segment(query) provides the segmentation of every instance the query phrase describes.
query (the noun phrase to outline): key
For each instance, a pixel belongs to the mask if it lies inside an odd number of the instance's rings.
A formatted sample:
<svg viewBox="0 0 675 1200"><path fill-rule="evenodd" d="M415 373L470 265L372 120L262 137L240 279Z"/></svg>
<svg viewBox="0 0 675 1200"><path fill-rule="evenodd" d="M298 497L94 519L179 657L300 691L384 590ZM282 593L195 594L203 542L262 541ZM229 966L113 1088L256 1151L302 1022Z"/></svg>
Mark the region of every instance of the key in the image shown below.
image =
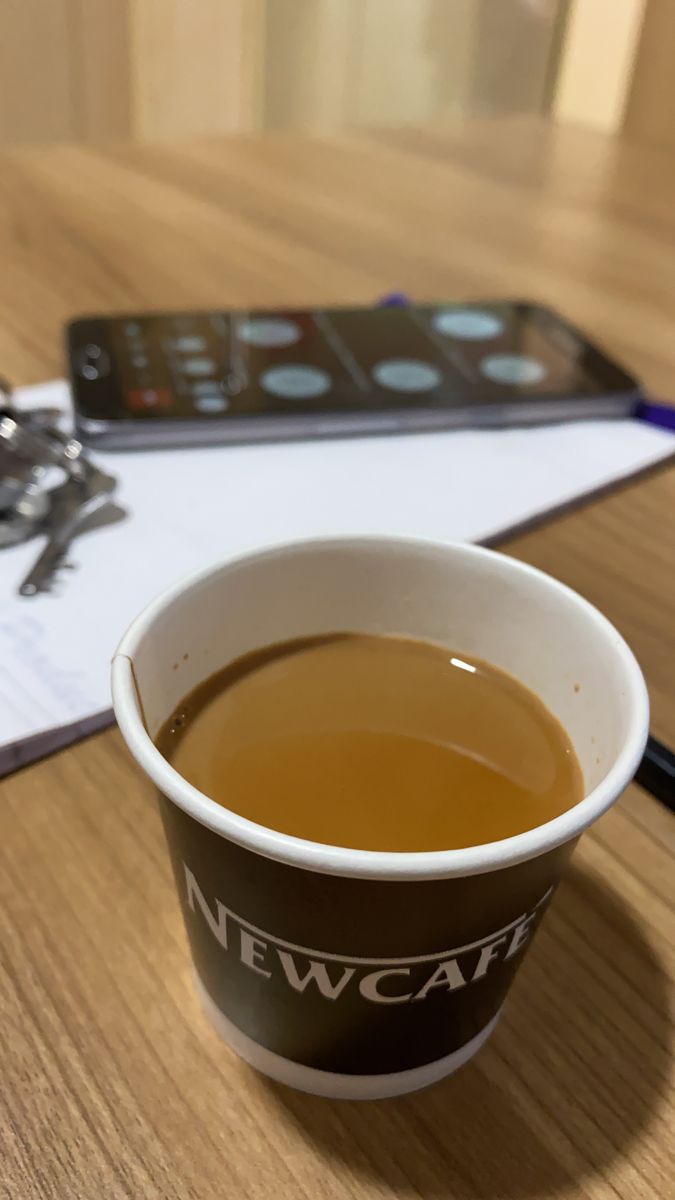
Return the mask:
<svg viewBox="0 0 675 1200"><path fill-rule="evenodd" d="M49 591L54 578L59 569L73 565L67 563L67 553L73 541L110 503L117 482L113 477L98 469L87 465L83 480L70 478L55 491L46 524L47 541L33 566L19 587L19 593L24 596L33 596L39 593Z"/></svg>

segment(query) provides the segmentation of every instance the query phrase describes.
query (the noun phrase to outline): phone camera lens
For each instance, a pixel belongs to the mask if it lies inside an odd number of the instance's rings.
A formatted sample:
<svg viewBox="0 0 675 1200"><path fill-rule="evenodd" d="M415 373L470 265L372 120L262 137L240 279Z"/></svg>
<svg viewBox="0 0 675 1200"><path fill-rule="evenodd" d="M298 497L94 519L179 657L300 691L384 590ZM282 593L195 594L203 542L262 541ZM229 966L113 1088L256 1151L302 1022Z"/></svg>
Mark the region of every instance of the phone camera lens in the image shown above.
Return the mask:
<svg viewBox="0 0 675 1200"><path fill-rule="evenodd" d="M107 352L99 345L95 343L88 343L77 351L75 356L78 373L85 379L94 381L107 375L110 369L110 361Z"/></svg>

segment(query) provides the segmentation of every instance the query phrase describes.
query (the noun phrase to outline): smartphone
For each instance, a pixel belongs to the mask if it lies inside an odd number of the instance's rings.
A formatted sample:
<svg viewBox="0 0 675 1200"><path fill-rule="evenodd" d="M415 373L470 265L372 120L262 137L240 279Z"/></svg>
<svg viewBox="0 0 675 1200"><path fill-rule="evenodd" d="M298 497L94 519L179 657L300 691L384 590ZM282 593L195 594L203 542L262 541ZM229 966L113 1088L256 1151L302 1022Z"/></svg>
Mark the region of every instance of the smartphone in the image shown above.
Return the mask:
<svg viewBox="0 0 675 1200"><path fill-rule="evenodd" d="M630 414L639 396L637 381L553 311L535 304L516 301L295 311L172 313L79 318L67 326L67 348L78 436L88 444L116 450L471 427L508 426Z"/></svg>

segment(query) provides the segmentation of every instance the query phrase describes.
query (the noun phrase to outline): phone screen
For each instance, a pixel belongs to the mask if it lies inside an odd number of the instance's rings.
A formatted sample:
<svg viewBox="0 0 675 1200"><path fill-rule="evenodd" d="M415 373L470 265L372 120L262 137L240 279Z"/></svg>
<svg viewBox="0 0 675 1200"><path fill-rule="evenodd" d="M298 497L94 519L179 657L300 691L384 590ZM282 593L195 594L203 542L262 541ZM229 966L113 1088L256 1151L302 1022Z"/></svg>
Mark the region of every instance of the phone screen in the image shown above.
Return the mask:
<svg viewBox="0 0 675 1200"><path fill-rule="evenodd" d="M593 396L634 390L634 381L552 311L522 302L245 313L183 313L90 319L74 322L68 331L78 410L88 416L108 420L188 420L278 414L330 413L495 404L514 400Z"/></svg>

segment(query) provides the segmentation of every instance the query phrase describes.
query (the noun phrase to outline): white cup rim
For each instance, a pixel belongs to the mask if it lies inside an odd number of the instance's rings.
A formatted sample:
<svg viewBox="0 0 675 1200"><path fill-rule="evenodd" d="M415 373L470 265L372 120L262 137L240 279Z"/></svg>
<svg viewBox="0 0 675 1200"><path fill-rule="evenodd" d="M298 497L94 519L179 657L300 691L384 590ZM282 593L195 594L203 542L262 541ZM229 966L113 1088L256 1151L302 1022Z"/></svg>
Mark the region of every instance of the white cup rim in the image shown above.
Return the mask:
<svg viewBox="0 0 675 1200"><path fill-rule="evenodd" d="M112 661L112 699L117 723L134 758L161 793L199 823L227 839L265 857L313 872L350 877L399 880L426 880L474 875L502 869L542 855L576 838L610 807L633 777L641 759L649 730L649 702L643 674L630 648L609 620L580 595L542 571L511 557L473 544L404 537L359 536L311 539L271 545L254 552L228 557L184 578L163 592L138 615L123 637ZM382 547L425 547L439 551L460 551L467 556L490 557L508 565L508 570L537 579L575 603L595 625L599 636L610 640L620 666L630 704L628 732L620 753L601 782L571 809L535 828L500 841L458 849L415 852L368 851L316 843L266 828L217 804L181 777L156 748L144 725L131 664L138 646L163 610L171 606L178 597L224 569L276 555L318 549L351 550Z"/></svg>

